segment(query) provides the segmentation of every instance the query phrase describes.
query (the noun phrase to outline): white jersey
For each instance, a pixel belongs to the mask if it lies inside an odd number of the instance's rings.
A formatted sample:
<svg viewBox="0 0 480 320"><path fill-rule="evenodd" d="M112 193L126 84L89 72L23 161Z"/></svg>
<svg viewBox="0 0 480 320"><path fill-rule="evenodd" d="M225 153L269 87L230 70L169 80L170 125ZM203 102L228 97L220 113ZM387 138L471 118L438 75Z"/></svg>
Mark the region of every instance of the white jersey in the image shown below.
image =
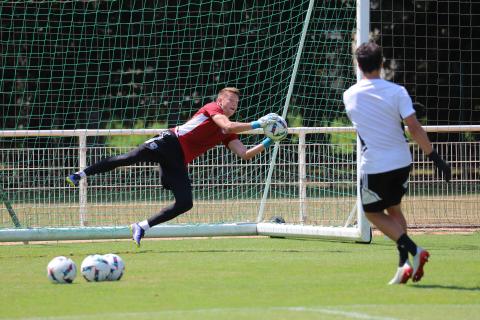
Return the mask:
<svg viewBox="0 0 480 320"><path fill-rule="evenodd" d="M343 98L347 114L356 129L362 144L362 157L360 165L361 173L370 174L386 172L408 166L412 161L408 143L403 126L403 119L415 113L413 108L412 101L405 88L401 86L382 79L363 79L344 92Z"/></svg>

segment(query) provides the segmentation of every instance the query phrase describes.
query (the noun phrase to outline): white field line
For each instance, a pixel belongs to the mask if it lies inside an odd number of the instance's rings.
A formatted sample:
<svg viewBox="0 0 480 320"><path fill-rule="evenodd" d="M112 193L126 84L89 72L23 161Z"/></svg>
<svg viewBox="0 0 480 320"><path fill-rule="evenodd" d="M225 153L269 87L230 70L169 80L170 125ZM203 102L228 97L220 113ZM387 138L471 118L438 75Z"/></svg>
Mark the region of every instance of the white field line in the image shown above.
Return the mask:
<svg viewBox="0 0 480 320"><path fill-rule="evenodd" d="M149 312L136 312L114 313L105 313L63 316L37 317L11 318L0 318L4 320L83 320L105 318L105 317L112 318L132 318L137 317L141 318L145 317L150 318L159 318L162 316L170 315L195 314L210 314L212 315L224 313L233 317L235 312L244 313L253 313L257 314L262 312L283 311L299 313L315 313L320 314L340 316L346 319L384 320L400 320L399 318L395 318L370 315L366 313L347 311L331 307L307 307L299 306L297 307L283 307L247 308L220 308L202 309L180 310L168 310Z"/></svg>
<svg viewBox="0 0 480 320"><path fill-rule="evenodd" d="M288 308L281 308L281 310L304 312L317 313L333 315L342 316L348 319L357 319L380 320L398 320L399 318L384 317L378 316L373 316L368 314L357 312L345 311L337 309L326 308L314 307L290 307Z"/></svg>
<svg viewBox="0 0 480 320"><path fill-rule="evenodd" d="M271 307L221 308L196 309L182 310L165 310L149 312L134 312L112 313L103 313L62 316L10 318L0 317L0 320L83 320L105 318L105 317L126 318L138 317L145 318L153 318L157 319L162 316L171 315L189 315L201 314L213 316L216 314L220 314L224 313L233 316L232 313L253 313L257 314L263 312L273 312L278 311L304 313L312 313L339 316L349 319L387 320L401 320L401 318L386 317L371 315L367 313L343 310L335 306L325 306L319 307L311 306L307 307L303 306L298 306L294 307ZM424 308L444 307L453 308L474 308L480 310L480 304L430 304L421 306ZM364 307L374 308L385 307L385 305L379 304L355 304L343 306L346 308L366 308ZM413 304L395 304L396 307L402 306L406 308L419 307L419 305Z"/></svg>

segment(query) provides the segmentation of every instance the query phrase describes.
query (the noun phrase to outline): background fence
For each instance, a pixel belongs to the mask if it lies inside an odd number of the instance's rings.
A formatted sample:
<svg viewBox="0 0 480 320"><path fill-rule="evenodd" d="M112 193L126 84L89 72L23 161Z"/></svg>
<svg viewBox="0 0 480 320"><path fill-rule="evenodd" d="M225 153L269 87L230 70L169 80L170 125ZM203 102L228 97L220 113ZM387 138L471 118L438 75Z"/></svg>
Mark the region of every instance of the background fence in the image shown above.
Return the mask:
<svg viewBox="0 0 480 320"><path fill-rule="evenodd" d="M11 203L23 227L89 226L120 226L148 217L173 200L171 194L161 186L158 167L146 163L120 168L102 175L89 177L83 187L71 188L63 181L66 175L76 170L81 157L85 157L88 164L110 155L124 152L128 149L98 147L82 148L73 146L69 148L20 148L0 149L0 161L12 164L1 169L4 193ZM329 226L343 226L354 208L356 200L356 155L338 157L337 154L354 148L354 144L305 143L302 137L298 143L282 144L279 150L279 160L276 164L265 212L266 219L281 215L287 222ZM480 143L476 142L435 143L437 150L451 163L453 170L453 180L447 184L436 175L433 165L416 146L412 145L414 168L411 175L408 195L404 201L404 209L411 227L480 227ZM192 180L195 200L194 207L190 212L175 219L171 223L212 223L255 222L270 161L268 156L248 162L239 159L224 147L217 147L204 156L198 159L189 167ZM301 137L320 132L335 132L336 128L295 128L293 133ZM1 227L13 227L5 206L0 211ZM455 129L434 127L428 130L435 132ZM352 128L338 128L339 132L352 132ZM478 127L470 127L469 131L480 130Z"/></svg>

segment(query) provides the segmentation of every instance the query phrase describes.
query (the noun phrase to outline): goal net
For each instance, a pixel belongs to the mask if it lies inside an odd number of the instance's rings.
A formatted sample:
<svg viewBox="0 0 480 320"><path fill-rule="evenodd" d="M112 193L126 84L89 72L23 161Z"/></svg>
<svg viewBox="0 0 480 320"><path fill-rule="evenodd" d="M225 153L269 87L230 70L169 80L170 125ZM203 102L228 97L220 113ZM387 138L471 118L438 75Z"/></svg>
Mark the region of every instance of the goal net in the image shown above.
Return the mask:
<svg viewBox="0 0 480 320"><path fill-rule="evenodd" d="M285 115L291 127L342 126L346 124L341 105L341 92L356 81L351 53L356 23L356 4L351 1L314 2L300 1L252 2L248 1L204 2L150 1L99 1L61 1L11 2L2 4L1 44L3 49L2 98L3 111L1 145L2 191L23 228L122 227L150 216L172 201L172 195L161 187L158 168L149 164L141 164L90 177L80 188L72 189L63 183L66 175L107 156L125 152L154 134L136 135L132 129L156 129L169 128L184 122L204 104L213 100L220 89L226 86L241 88L242 97L235 120L247 122L272 112ZM354 134L317 132L301 136L302 142L299 148L299 135L291 135L277 150L264 153L248 163L237 159L223 147L217 147L193 162L190 168L194 192L194 208L168 224L244 224L248 226L279 216L289 224L299 224L344 227L346 223L353 227L357 216L349 219L356 202L354 154L334 145L344 137L351 140ZM1 226L8 229L13 224L5 206L1 208ZM257 134L240 136L246 145L256 145L263 138ZM114 135L115 130L122 130L129 135ZM15 134L8 135L6 130L16 130ZM23 137L18 130L29 130ZM270 169L272 177L266 187ZM275 156L275 167L269 168ZM39 136L30 135L38 129ZM50 135L39 131L50 130Z"/></svg>
<svg viewBox="0 0 480 320"><path fill-rule="evenodd" d="M357 25L357 3L353 1L278 1L270 2L228 1L223 2L133 1L13 1L1 4L2 19L0 44L2 48L0 159L1 173L0 240L112 238L128 237L127 225L150 216L172 201L172 195L161 187L158 168L146 163L120 168L102 175L92 176L76 190L64 184L66 175L108 156L125 152L162 130L183 123L204 104L213 100L220 89L226 86L238 87L242 94L235 121L249 122L271 112L285 114L292 132L282 144L248 162L238 159L224 147L215 148L189 165L194 193L194 208L150 233L155 236L221 235L288 234L299 236L331 236L369 241L369 235L356 208L357 198L355 136L343 111L342 92L356 81L352 57ZM432 170L419 155L417 161L427 167L419 176L436 190L426 196L428 202L446 192L453 195L453 189L439 189L440 181L431 182ZM247 147L258 143L263 138L255 133L240 136ZM272 217L281 217L287 224L269 224ZM478 190L470 188L463 193L477 197Z"/></svg>

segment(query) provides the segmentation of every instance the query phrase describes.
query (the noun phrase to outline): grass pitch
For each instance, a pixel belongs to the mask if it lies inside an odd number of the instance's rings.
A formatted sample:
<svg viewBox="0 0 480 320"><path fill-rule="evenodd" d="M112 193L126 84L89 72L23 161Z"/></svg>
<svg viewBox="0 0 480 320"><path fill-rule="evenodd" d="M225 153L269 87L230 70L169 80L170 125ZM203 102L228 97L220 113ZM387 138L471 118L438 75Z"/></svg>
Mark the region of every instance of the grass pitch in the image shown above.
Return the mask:
<svg viewBox="0 0 480 320"><path fill-rule="evenodd" d="M375 237L371 245L327 241L259 238L188 239L165 241L143 241L142 248L137 249L132 242L121 241L115 242L61 243L0 246L0 319L268 319L371 319L380 320L411 319L478 319L480 312L480 233L465 235L413 235L414 240L431 252L431 260L426 266L426 274L420 283L398 286L390 286L386 284L394 274L397 262L397 254L394 244L383 237ZM79 274L72 285L51 285L46 276L46 266L53 257L60 255L70 256L79 268L83 258L89 254L118 253L126 262L126 272L122 280L115 282L87 283Z"/></svg>

